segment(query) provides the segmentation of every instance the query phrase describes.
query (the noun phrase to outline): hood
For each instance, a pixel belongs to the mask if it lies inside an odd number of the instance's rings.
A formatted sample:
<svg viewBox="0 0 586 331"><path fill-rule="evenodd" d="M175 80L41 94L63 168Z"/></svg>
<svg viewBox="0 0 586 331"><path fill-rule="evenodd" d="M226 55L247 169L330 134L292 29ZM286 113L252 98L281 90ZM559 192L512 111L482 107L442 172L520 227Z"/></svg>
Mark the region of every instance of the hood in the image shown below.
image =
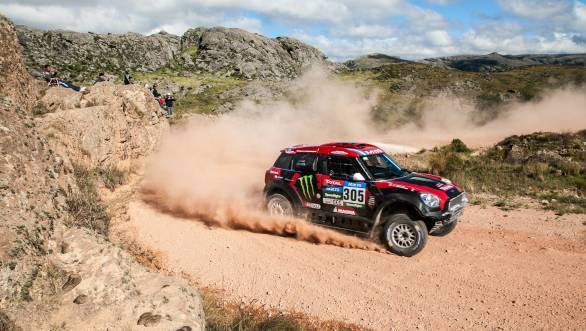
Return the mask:
<svg viewBox="0 0 586 331"><path fill-rule="evenodd" d="M462 192L461 188L447 179L435 175L418 173L411 173L405 176L393 179L377 181L376 186L381 189L399 189L408 190L414 192L423 192L432 193L438 196L441 200L443 205L447 200L456 196Z"/></svg>

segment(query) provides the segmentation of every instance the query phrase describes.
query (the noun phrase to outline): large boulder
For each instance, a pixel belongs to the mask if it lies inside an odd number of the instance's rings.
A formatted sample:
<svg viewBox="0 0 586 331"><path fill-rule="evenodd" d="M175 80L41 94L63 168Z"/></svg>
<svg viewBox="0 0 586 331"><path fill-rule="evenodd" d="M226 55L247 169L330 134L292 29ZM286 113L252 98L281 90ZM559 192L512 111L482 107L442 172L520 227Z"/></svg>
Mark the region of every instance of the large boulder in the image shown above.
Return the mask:
<svg viewBox="0 0 586 331"><path fill-rule="evenodd" d="M224 75L230 75L245 78L279 79L295 77L299 75L305 67L317 63L322 64L326 63L326 56L318 50L292 38L280 37L273 39L239 29L216 27L214 28L197 28L188 30L182 37L182 46L187 49L193 49L197 56L193 61L195 66L207 72Z"/></svg>
<svg viewBox="0 0 586 331"><path fill-rule="evenodd" d="M139 161L153 150L161 137L167 132L169 125L159 105L147 90L137 85L116 85L110 82L102 82L93 86L87 94L78 93L68 89L57 87L48 89L41 102L51 112L37 119L42 132L51 137L55 150L73 162L80 163L90 167L105 167L109 166L130 167L134 161Z"/></svg>

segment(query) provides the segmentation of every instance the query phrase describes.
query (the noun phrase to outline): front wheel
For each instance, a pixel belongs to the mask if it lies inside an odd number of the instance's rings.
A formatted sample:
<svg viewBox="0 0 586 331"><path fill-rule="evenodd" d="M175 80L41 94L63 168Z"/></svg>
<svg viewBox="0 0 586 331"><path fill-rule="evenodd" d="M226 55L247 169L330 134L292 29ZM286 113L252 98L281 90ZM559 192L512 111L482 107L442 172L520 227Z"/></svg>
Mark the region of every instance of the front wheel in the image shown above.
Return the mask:
<svg viewBox="0 0 586 331"><path fill-rule="evenodd" d="M412 220L407 214L396 214L389 217L385 224L382 234L382 239L390 251L398 255L410 257L415 255L421 251L425 246L428 238L427 229L424 222Z"/></svg>
<svg viewBox="0 0 586 331"><path fill-rule="evenodd" d="M281 194L276 193L268 196L267 199L267 210L270 215L275 216L285 216L289 217L294 215L294 211L293 206L288 198Z"/></svg>

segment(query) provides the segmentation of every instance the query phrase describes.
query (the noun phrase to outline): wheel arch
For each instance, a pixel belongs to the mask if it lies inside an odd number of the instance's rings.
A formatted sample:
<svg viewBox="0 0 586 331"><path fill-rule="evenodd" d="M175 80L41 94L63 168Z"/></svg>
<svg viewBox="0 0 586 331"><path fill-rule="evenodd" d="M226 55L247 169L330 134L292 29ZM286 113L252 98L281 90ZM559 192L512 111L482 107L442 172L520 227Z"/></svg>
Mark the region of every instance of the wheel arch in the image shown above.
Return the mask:
<svg viewBox="0 0 586 331"><path fill-rule="evenodd" d="M297 197L297 196L293 190L290 186L277 183L266 186L264 191L265 197L265 201L271 194L281 194L288 198L296 209L299 209L301 206L301 201Z"/></svg>
<svg viewBox="0 0 586 331"><path fill-rule="evenodd" d="M370 236L373 237L377 234L378 230L382 228L385 224L385 216L400 213L404 213L408 215L412 220L422 220L426 225L428 231L430 229L430 225L426 219L415 205L409 201L405 199L395 199L388 201L380 206L375 213L374 224L371 231Z"/></svg>

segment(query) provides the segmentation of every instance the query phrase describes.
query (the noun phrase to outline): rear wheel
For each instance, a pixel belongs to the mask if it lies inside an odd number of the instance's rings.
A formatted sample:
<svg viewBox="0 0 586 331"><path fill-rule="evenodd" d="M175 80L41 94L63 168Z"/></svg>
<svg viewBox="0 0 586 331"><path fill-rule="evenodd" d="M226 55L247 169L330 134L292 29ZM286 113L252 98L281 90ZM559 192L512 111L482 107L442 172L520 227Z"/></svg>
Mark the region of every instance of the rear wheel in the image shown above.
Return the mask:
<svg viewBox="0 0 586 331"><path fill-rule="evenodd" d="M268 195L267 202L267 210L270 215L275 216L294 216L294 211L293 206L289 199L283 195L278 193Z"/></svg>
<svg viewBox="0 0 586 331"><path fill-rule="evenodd" d="M420 252L425 246L428 238L427 229L424 222L413 220L406 214L395 214L388 217L382 232L382 238L383 242L388 248L392 252L398 255L410 257Z"/></svg>

